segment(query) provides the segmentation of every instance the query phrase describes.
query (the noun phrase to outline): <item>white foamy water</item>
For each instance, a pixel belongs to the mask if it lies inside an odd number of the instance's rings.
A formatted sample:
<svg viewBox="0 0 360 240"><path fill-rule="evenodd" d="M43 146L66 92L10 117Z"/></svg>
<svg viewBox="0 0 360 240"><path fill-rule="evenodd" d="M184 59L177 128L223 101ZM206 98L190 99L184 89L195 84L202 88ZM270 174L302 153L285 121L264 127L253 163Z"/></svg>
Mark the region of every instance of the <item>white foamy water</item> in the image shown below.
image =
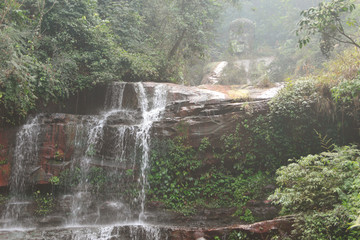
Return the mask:
<svg viewBox="0 0 360 240"><path fill-rule="evenodd" d="M29 184L29 177L30 167L38 162L38 139L40 132L39 118L35 117L28 120L19 130L16 136L16 146L14 152L14 157L12 161L10 183L9 181L10 189L10 199L5 206L5 210L1 218L1 222L4 228L16 228L23 229L23 224L18 221L26 211L30 204L25 194L26 188Z"/></svg>

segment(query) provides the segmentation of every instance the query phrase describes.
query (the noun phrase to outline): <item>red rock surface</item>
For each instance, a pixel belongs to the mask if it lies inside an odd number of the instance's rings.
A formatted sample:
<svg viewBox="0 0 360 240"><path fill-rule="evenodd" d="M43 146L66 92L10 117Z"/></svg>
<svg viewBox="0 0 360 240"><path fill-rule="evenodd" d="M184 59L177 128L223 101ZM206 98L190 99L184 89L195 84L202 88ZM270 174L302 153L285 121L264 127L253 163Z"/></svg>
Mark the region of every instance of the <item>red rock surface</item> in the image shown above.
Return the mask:
<svg viewBox="0 0 360 240"><path fill-rule="evenodd" d="M248 234L249 239L253 238L256 239L269 239L268 237L274 234L278 235L283 236L289 235L292 229L292 225L294 220L292 216L278 218L271 220L259 222L252 224L242 224L216 228L205 229L189 229L183 228L173 229L171 232L171 239L182 240L195 240L203 238L204 239L213 239L217 236L218 237L227 236L233 231L240 232Z"/></svg>
<svg viewBox="0 0 360 240"><path fill-rule="evenodd" d="M46 133L42 144L40 156L41 168L44 174L39 175L38 183L41 184L48 183L49 177L54 176L58 176L61 171L63 170L65 162L70 160L73 152L73 147L67 145L67 137L64 124L52 124L46 126Z"/></svg>
<svg viewBox="0 0 360 240"><path fill-rule="evenodd" d="M5 129L0 129L0 187L7 186L9 182L10 172L11 169L10 164L11 158L12 158L10 149L11 147L11 143L14 137L14 131Z"/></svg>

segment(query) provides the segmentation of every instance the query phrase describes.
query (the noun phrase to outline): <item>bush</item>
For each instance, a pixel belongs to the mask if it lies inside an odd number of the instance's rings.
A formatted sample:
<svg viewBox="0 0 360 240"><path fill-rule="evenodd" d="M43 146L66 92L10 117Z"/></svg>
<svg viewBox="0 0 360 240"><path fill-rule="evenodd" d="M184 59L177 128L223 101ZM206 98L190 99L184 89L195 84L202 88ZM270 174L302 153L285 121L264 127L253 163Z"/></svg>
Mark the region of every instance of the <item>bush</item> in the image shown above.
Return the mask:
<svg viewBox="0 0 360 240"><path fill-rule="evenodd" d="M357 76L357 78L350 80L340 82L340 83L331 89L332 94L337 107L343 113L344 113L356 121L359 119L360 97L360 76Z"/></svg>
<svg viewBox="0 0 360 240"><path fill-rule="evenodd" d="M294 161L287 166L281 167L277 172L278 176L276 180L279 187L269 199L283 206L283 213L299 214L295 226L294 235L298 235L299 239L328 239L329 236L339 239L347 239L354 234L360 238L360 232L350 232L346 231L349 223L355 220L360 209L359 198L360 200L360 151L354 146L346 146L344 147L335 147L334 151L330 152L325 152L315 155L309 155Z"/></svg>

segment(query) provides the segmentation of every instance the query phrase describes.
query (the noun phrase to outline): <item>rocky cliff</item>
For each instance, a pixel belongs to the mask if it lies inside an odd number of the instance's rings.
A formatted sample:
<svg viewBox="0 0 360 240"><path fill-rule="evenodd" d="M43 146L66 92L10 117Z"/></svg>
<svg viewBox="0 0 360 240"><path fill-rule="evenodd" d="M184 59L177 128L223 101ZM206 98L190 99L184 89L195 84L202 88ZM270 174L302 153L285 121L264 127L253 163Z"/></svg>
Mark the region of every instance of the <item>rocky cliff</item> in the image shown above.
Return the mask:
<svg viewBox="0 0 360 240"><path fill-rule="evenodd" d="M167 92L167 102L165 111L161 120L153 123L152 135L163 138L174 137L177 133L177 126L181 123L185 123L189 126L188 131L189 137L193 146L198 146L202 138L208 137L215 147L219 140L220 136L233 130L239 117L267 111L267 102L279 88L269 89L255 89L245 90L249 93L245 99L234 99L231 94L233 90L219 86L218 89L210 86L196 87L190 87L173 84L161 84L166 86ZM60 172L68 167L74 157L76 126L91 120L92 116L100 114L106 104L112 98L111 94L106 97L106 91L104 87L82 95L80 100L75 98L63 105L46 109L47 113L38 114L38 121L41 129L37 143L38 149L38 158L28 169L29 181L35 184L46 184L52 176L58 176ZM16 143L16 134L19 128L11 128L7 129L1 129L0 140L0 187L8 187L12 161ZM128 84L125 89L122 103L125 108L136 110L139 106L138 99L132 84ZM108 119L107 129L111 129L112 126L129 121L136 121L136 119L120 118L114 116ZM151 94L158 83L144 83L146 90ZM107 152L106 147L101 151ZM105 143L104 145L111 145L111 143Z"/></svg>
<svg viewBox="0 0 360 240"><path fill-rule="evenodd" d="M128 222L138 218L141 220L143 212L149 207L148 220L160 225L164 223L173 222L180 226L182 222L192 221L191 225L200 221L198 217L184 218L145 204L146 167L148 160L150 138L166 139L176 137L180 126L185 124L188 138L192 147L198 147L204 137L208 138L212 146L220 149L221 135L233 132L239 119L267 112L267 102L281 87L266 89L212 86L190 87L166 83L119 83L87 92L71 99L65 105L48 107L45 112L32 117L26 124L18 128L0 129L0 186L3 194L22 195L18 197L12 197L2 208L2 225L9 227L8 221L15 218L16 222L29 224L29 226L57 226L65 224L107 224L117 222ZM200 222L211 225L220 218L228 218L234 211L227 209L220 213L209 211L202 216ZM56 199L48 207L45 203L46 195L42 198L35 197L35 202L29 199L34 191L46 191L56 195ZM198 231L186 228L167 230L172 235L181 234L183 237L169 239L189 239ZM202 234L211 236L220 232L226 232L232 229L201 229ZM246 92L246 98L233 98L236 92ZM251 229L259 229L263 227L254 226L245 231L257 233ZM278 229L276 222L263 225L272 225L274 229ZM58 186L59 179L68 185ZM43 204L42 213L39 209L39 204ZM272 206L267 207L273 212ZM231 223L231 218L225 222Z"/></svg>

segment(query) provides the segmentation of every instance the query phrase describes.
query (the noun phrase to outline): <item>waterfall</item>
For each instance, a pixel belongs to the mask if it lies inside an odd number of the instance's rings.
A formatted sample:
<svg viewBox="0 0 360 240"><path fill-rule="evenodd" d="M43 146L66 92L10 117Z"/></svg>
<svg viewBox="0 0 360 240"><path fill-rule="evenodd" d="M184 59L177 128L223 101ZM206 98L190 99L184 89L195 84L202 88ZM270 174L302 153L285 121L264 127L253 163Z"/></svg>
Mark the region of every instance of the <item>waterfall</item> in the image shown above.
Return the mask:
<svg viewBox="0 0 360 240"><path fill-rule="evenodd" d="M21 127L17 134L16 141L16 147L14 153L14 158L12 168L12 174L10 180L10 190L11 194L21 197L25 194L27 177L28 171L28 167L32 165L37 163L38 157L38 138L40 131L39 116L34 117L36 118L31 118L26 124Z"/></svg>
<svg viewBox="0 0 360 240"><path fill-rule="evenodd" d="M142 83L131 84L132 88L126 87L126 83L118 83L108 88L105 105L104 107L105 111L99 116L94 116L77 127L82 129L77 131L77 139L86 139L86 147L80 150L81 154L75 154L75 159L73 159L72 170L74 173L78 168L81 176L78 185L74 188L69 225L75 225L100 223L105 221L101 215L101 209L108 208L118 212L118 214L114 214L112 221L121 222L137 221L142 222L146 220L145 212L146 190L148 184L147 179L147 173L149 165L150 139L150 132L153 122L159 120L166 105L167 92L165 87L161 85L156 86L152 96L147 92ZM115 188L114 192L119 191L134 191L133 186L123 186L127 183L123 179L128 174L134 173L133 180L137 183L137 187L138 194L132 198L128 197L117 197L109 196L105 201L98 204L94 202L91 191L89 187L90 183L91 167L96 165L107 166L111 165L112 169L109 169L105 176L112 178L115 186L106 186L109 188ZM133 99L126 99L124 96L126 89L134 94L126 97ZM97 210L95 213L88 210L95 207ZM95 222L88 221L95 218Z"/></svg>
<svg viewBox="0 0 360 240"><path fill-rule="evenodd" d="M142 148L142 154L141 171L140 180L141 190L139 196L141 203L141 211L139 215L139 221L146 220L145 211L146 189L148 185L147 178L147 173L149 160L150 144L150 136L149 132L152 126L153 122L159 120L161 114L165 108L166 104L166 89L161 85L156 87L155 90L153 100L153 104L151 108L149 108L147 99L143 85L139 85L139 90L142 101L141 107L143 114L143 121L138 132L137 139L140 139Z"/></svg>
<svg viewBox="0 0 360 240"><path fill-rule="evenodd" d="M109 239L115 235L125 239L146 239L150 240L165 239L166 234L159 227L147 225L145 206L148 183L147 175L149 170L150 147L151 141L150 135L153 123L160 120L167 103L167 90L165 84L157 84L153 87L145 88L142 83L114 83L108 87L102 112L96 115L72 116L70 122L64 119L64 131L70 131L69 136L73 136L69 145L74 149L69 164L61 171L59 177L64 185L64 194L56 197L60 203L59 207L66 213L55 217L65 218L65 229L79 229L71 231L72 239ZM29 181L31 173L39 170L40 152L44 147L43 142L48 130L40 123L46 121L48 116L41 114L31 119L18 130L14 152L10 182L10 188L11 198L8 202L2 215L2 225L6 228L35 227L35 223L27 208L34 209L30 186L37 184ZM59 123L55 120L52 126L54 130ZM52 114L48 118L57 119L58 115ZM51 147L54 151L58 148L55 140L56 146Z"/></svg>
<svg viewBox="0 0 360 240"><path fill-rule="evenodd" d="M38 158L38 139L40 132L39 116L29 119L19 130L16 136L16 146L14 152L14 156L11 168L12 168L12 172L9 185L10 185L10 199L5 206L5 210L2 216L2 220L4 227L21 228L22 224L17 221L26 211L24 210L32 203L27 198L25 193L29 184L29 179L31 172L31 167L37 164Z"/></svg>

